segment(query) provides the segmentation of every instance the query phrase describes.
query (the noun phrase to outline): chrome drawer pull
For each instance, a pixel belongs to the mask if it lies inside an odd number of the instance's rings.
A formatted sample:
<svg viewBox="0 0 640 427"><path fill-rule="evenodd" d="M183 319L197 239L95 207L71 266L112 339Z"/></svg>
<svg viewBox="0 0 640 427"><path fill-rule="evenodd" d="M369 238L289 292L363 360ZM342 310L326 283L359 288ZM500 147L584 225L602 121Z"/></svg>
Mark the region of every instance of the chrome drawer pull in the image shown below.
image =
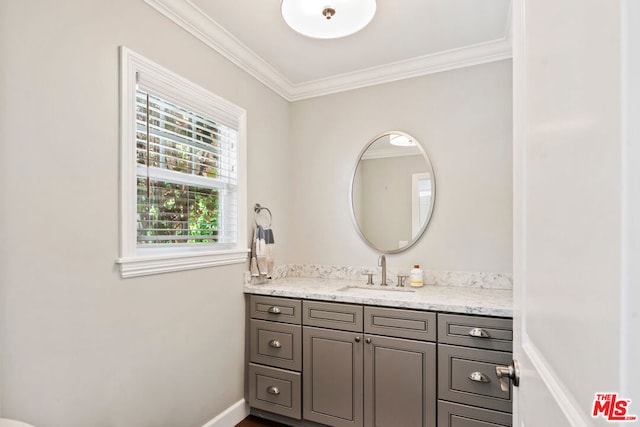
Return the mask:
<svg viewBox="0 0 640 427"><path fill-rule="evenodd" d="M472 328L468 333L469 336L481 338L489 338L490 336L487 332L487 331L481 328Z"/></svg>
<svg viewBox="0 0 640 427"><path fill-rule="evenodd" d="M268 344L270 347L278 349L279 348L281 348L281 343L277 340L273 339L275 340L270 340Z"/></svg>
<svg viewBox="0 0 640 427"><path fill-rule="evenodd" d="M483 383L488 383L491 381L490 380L487 376L480 372L474 372L470 374L468 378L473 381Z"/></svg>
<svg viewBox="0 0 640 427"><path fill-rule="evenodd" d="M275 314L281 314L281 312L280 308L276 306L273 306L268 309L268 313Z"/></svg>
<svg viewBox="0 0 640 427"><path fill-rule="evenodd" d="M275 395L279 395L280 393L280 392L278 388L273 386L271 386L267 388L267 392L270 394Z"/></svg>

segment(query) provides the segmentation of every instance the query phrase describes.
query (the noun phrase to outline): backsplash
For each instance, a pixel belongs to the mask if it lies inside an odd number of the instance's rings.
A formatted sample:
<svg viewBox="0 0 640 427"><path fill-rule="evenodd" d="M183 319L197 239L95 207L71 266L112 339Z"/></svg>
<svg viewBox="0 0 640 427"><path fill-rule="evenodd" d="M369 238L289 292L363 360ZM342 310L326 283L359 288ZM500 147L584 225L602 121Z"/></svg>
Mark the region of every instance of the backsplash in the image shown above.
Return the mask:
<svg viewBox="0 0 640 427"><path fill-rule="evenodd" d="M245 274L245 283L258 284L273 280L299 277L354 281L360 281L364 284L367 280L366 273L374 273L374 283L379 284L381 275L380 268L344 266L305 264L288 264L275 266L271 279L252 277L248 271ZM426 284L432 278L436 286L453 287L466 287L488 289L513 289L513 277L511 273L478 272L460 271L439 271L425 270L425 286L434 286ZM387 280L390 285L396 285L398 274L408 275L408 270L397 270L389 267L387 271Z"/></svg>

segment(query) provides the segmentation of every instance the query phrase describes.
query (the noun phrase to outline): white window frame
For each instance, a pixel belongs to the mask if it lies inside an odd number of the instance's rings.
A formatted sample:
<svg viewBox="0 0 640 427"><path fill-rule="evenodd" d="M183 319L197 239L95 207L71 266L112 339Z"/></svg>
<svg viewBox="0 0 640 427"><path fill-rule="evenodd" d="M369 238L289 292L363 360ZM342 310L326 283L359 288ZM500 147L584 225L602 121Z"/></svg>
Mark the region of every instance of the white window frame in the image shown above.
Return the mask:
<svg viewBox="0 0 640 427"><path fill-rule="evenodd" d="M431 180L431 175L428 171L424 173L418 173L412 174L412 188L411 192L412 210L412 239L414 239L422 228L425 223L422 219L420 210L421 206L420 199L420 181L425 180ZM433 187L431 182L430 189L430 193L429 197L433 198ZM424 214L425 218L429 218L430 212L428 211ZM431 202L428 206L432 206Z"/></svg>
<svg viewBox="0 0 640 427"><path fill-rule="evenodd" d="M120 257L115 261L120 267L121 278L125 278L230 264L246 263L249 250L247 246L247 185L246 160L247 156L246 129L246 111L123 46L120 49L120 243ZM238 158L237 219L238 236L236 243L216 249L214 244L184 247L139 248L137 244L136 220L137 216L137 195L136 182L137 176L135 106L135 98L138 73L143 73L147 79L151 79L163 90L157 96L170 95L175 99L185 99L185 106L202 105L212 105L237 119L238 127L237 154Z"/></svg>

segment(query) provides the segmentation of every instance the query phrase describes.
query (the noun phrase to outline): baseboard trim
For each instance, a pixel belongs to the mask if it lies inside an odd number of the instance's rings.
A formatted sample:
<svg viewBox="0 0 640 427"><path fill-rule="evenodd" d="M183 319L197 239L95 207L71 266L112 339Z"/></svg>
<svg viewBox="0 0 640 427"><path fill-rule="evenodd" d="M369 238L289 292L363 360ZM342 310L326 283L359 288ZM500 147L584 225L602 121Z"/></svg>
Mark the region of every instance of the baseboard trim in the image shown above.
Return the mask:
<svg viewBox="0 0 640 427"><path fill-rule="evenodd" d="M243 398L228 408L204 425L203 427L233 427L249 415L249 406Z"/></svg>

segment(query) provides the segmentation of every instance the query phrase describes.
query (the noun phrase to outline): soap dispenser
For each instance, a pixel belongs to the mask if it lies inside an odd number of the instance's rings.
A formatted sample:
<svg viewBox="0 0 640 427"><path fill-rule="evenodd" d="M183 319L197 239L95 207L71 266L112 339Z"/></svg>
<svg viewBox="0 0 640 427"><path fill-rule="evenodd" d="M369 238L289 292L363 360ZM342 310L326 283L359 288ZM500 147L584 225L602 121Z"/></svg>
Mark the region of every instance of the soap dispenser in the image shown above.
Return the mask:
<svg viewBox="0 0 640 427"><path fill-rule="evenodd" d="M411 270L410 275L410 286L415 287L422 287L424 284L424 275L423 270L421 270L419 265L415 264L413 269Z"/></svg>

